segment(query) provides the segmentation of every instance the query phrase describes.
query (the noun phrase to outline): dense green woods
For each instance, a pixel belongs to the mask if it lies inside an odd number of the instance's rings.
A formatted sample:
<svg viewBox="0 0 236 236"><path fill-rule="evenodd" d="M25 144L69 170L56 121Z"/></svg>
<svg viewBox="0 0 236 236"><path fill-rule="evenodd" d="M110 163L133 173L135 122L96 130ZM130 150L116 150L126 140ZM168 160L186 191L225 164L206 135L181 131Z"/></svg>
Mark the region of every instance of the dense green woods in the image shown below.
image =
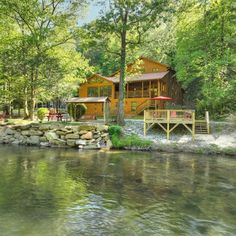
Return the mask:
<svg viewBox="0 0 236 236"><path fill-rule="evenodd" d="M121 91L125 83L125 65L142 55L152 58L171 65L175 69L178 79L185 90L185 102L187 107L195 107L199 113L209 110L211 115L217 117L234 112L236 108L236 2L232 0L178 0L158 1L114 0L107 4L103 1L98 1L105 6L100 18L79 28L78 24L86 11L87 1L47 0L10 1L0 0L0 78L1 88L0 103L9 110L12 106L24 108L25 117L33 118L35 103L52 99L71 96L81 80L94 71L107 75L111 74L115 69L121 69ZM123 94L120 98L120 111L122 111ZM121 124L124 117L120 117Z"/></svg>
<svg viewBox="0 0 236 236"><path fill-rule="evenodd" d="M0 20L1 33L0 62L1 83L2 87L0 99L7 109L10 110L14 104L24 108L24 116L33 119L35 106L37 102L50 100L59 97L67 97L78 84L79 79L85 77L89 69L88 61L80 54L76 50L75 40L77 36L78 28L77 23L81 14L84 10L85 5L85 1L81 0L77 1L45 0L42 1L28 0L19 1L15 0L8 1L0 0L0 11L1 15Z"/></svg>

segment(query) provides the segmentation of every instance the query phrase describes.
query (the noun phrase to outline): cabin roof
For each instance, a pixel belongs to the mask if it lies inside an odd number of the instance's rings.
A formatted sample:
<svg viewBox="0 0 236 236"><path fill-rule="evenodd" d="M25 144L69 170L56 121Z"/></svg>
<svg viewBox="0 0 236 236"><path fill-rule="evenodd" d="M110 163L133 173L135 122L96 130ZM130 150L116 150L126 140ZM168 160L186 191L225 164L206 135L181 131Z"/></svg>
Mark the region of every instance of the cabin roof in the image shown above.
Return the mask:
<svg viewBox="0 0 236 236"><path fill-rule="evenodd" d="M108 97L74 97L69 99L65 102L70 103L103 103L109 101L110 101Z"/></svg>
<svg viewBox="0 0 236 236"><path fill-rule="evenodd" d="M169 65L162 63L159 62L149 58L142 56L141 56L137 59L140 60L146 60L153 63L158 64L158 65L166 67L167 69L171 69ZM119 70L118 70L114 72L109 76L112 77L116 75L121 71ZM135 62L134 62L127 64L127 67L131 66L135 64Z"/></svg>
<svg viewBox="0 0 236 236"><path fill-rule="evenodd" d="M127 82L144 81L159 79L161 79L165 77L169 72L170 71L165 71L167 72L162 72L148 73L135 75L127 76L126 79ZM119 77L115 77L116 76L112 77L103 77L110 81L114 83L119 83Z"/></svg>

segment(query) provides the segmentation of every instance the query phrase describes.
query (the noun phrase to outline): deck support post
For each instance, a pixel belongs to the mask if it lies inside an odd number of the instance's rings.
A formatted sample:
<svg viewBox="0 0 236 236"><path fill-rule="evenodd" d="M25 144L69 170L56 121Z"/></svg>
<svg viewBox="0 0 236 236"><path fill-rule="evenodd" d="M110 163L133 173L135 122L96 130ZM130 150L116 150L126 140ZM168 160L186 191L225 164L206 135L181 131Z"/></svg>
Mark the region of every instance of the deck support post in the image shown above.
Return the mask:
<svg viewBox="0 0 236 236"><path fill-rule="evenodd" d="M145 115L146 111L144 109L144 136L146 136L146 122Z"/></svg>
<svg viewBox="0 0 236 236"><path fill-rule="evenodd" d="M207 128L207 132L209 135L210 131L210 127L209 122L210 124L209 119L209 113L207 110L205 113L205 117Z"/></svg>
<svg viewBox="0 0 236 236"><path fill-rule="evenodd" d="M195 112L192 112L192 138L194 141L195 137Z"/></svg>
<svg viewBox="0 0 236 236"><path fill-rule="evenodd" d="M195 112L192 110L145 110L144 113L144 135L146 135L147 131L152 128L155 124L159 125L166 133L167 140L171 139L170 138L170 134L175 128L181 124L189 131L192 136L193 141L195 138L195 127L196 123L195 116Z"/></svg>
<svg viewBox="0 0 236 236"><path fill-rule="evenodd" d="M170 132L170 110L167 110L167 140L169 140Z"/></svg>

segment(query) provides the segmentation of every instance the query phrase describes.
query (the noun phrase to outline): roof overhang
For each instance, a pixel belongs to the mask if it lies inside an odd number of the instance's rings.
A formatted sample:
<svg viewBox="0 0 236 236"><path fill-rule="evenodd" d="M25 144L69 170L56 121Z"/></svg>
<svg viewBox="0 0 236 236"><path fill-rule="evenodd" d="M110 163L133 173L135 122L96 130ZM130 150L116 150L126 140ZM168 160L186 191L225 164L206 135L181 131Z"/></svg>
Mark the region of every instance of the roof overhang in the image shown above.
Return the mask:
<svg viewBox="0 0 236 236"><path fill-rule="evenodd" d="M68 103L101 103L110 102L110 101L109 97L74 97L69 99L65 102Z"/></svg>
<svg viewBox="0 0 236 236"><path fill-rule="evenodd" d="M164 72L160 72L150 73L140 74L129 76L126 77L126 82L135 82L142 81L157 80L162 79L170 72L168 71ZM114 83L119 83L119 78L117 77L106 77L107 79L108 80Z"/></svg>

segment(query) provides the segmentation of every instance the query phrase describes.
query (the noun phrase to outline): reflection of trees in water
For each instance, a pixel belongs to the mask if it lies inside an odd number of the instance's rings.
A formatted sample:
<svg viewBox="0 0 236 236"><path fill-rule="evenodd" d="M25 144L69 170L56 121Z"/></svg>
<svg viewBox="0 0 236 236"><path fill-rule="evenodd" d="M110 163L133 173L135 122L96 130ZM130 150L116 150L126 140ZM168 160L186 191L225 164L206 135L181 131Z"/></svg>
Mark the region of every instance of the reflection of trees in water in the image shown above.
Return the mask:
<svg viewBox="0 0 236 236"><path fill-rule="evenodd" d="M29 210L33 210L35 215L38 213L47 215L48 212L55 211L59 209L70 205L74 202L82 198L86 192L86 186L79 178L73 179L68 172L66 168L66 162L56 161L57 155L52 152L40 151L32 152L30 156L20 153L15 156L9 156L5 159L0 160L1 164L0 165L0 208L8 210L14 207L14 211L20 213L27 212L30 214Z"/></svg>
<svg viewBox="0 0 236 236"><path fill-rule="evenodd" d="M235 189L236 183L236 175L235 171L236 161L231 159L188 155L124 152L105 153L99 152L79 152L75 150L47 149L43 150L37 149L18 148L13 152L18 154L13 156L11 152L3 152L0 161L0 206L1 212L13 211L27 217L34 215L47 218L48 214L63 209L72 209L69 213L60 212L62 218L68 213L68 217L75 217L71 221L78 219L78 211L81 215L80 220L84 224L89 221L89 217L95 217L104 223L128 225L135 221L138 225L144 224L151 229L157 229L154 227L174 227L172 231L176 230L181 224L188 225L190 220L202 219L209 220L223 219L234 224L236 217L235 207L236 203ZM110 223L109 219L115 221Z"/></svg>

